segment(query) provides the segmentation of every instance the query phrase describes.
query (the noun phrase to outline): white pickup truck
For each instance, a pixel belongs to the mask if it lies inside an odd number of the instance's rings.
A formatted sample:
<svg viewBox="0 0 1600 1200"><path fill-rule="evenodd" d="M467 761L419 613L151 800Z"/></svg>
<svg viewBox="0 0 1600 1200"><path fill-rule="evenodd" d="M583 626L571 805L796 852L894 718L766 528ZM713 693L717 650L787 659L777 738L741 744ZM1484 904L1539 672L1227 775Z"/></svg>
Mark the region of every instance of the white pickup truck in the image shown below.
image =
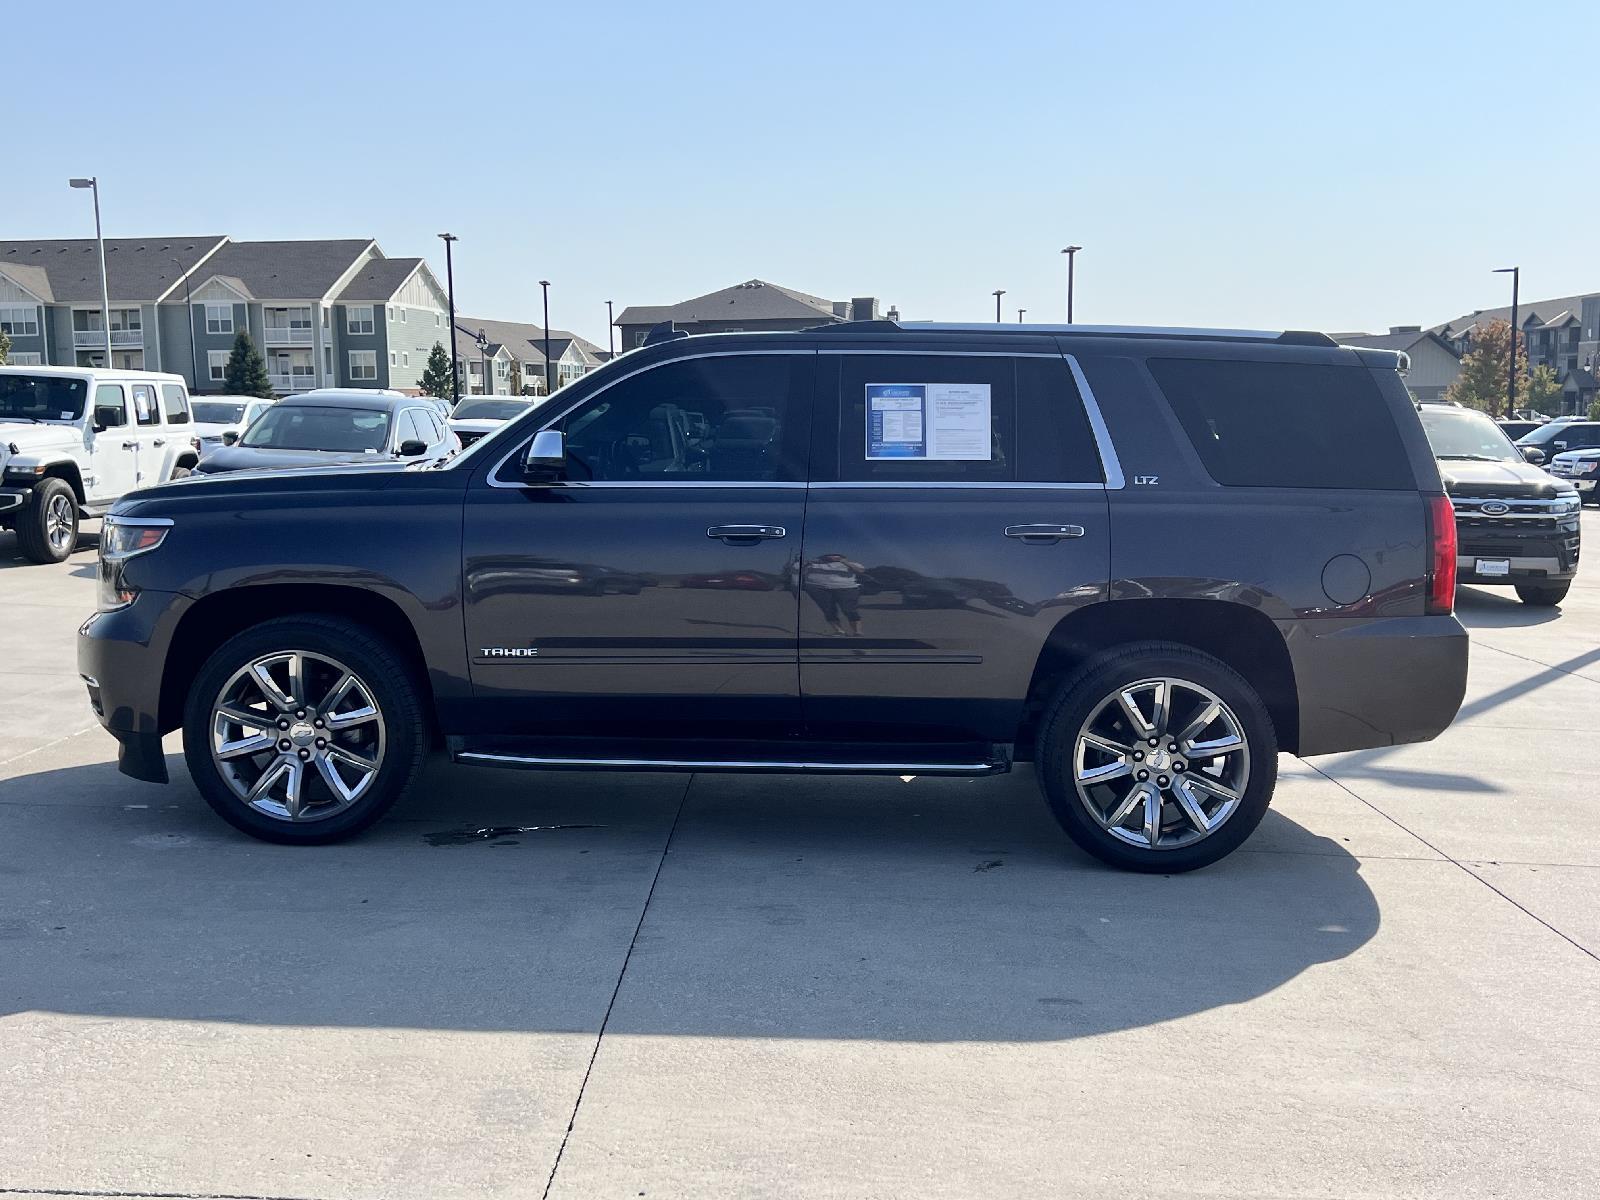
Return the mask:
<svg viewBox="0 0 1600 1200"><path fill-rule="evenodd" d="M198 459L185 380L174 374L86 367L0 366L0 528L15 529L21 554L37 563L62 562L76 547L80 517L101 515L126 492L189 474Z"/></svg>

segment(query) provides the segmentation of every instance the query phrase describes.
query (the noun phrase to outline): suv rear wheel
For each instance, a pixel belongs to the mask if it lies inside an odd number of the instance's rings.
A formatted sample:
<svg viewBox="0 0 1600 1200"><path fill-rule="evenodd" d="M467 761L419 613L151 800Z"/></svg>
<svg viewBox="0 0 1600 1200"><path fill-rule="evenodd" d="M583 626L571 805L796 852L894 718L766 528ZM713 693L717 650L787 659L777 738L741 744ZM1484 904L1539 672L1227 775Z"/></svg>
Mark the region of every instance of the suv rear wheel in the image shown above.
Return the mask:
<svg viewBox="0 0 1600 1200"><path fill-rule="evenodd" d="M1558 605L1566 598L1571 586L1570 580L1557 583L1516 583L1515 590L1521 602L1534 606L1551 607Z"/></svg>
<svg viewBox="0 0 1600 1200"><path fill-rule="evenodd" d="M18 515L16 528L19 548L25 557L34 563L45 564L63 562L76 547L79 522L79 508L71 485L59 478L44 478L32 490L31 503Z"/></svg>
<svg viewBox="0 0 1600 1200"><path fill-rule="evenodd" d="M269 620L229 639L205 662L190 689L184 720L184 751L190 773L211 808L240 830L268 841L297 844L327 843L358 833L382 817L405 790L420 766L427 741L417 685L407 664L390 645L359 624L331 618L306 616Z"/></svg>
<svg viewBox="0 0 1600 1200"><path fill-rule="evenodd" d="M1243 678L1215 658L1179 644L1153 642L1127 645L1091 662L1061 685L1041 725L1036 761L1044 794L1057 820L1082 849L1112 865L1136 871L1174 873L1209 865L1233 851L1252 833L1265 814L1275 785L1278 747L1272 721L1258 695Z"/></svg>

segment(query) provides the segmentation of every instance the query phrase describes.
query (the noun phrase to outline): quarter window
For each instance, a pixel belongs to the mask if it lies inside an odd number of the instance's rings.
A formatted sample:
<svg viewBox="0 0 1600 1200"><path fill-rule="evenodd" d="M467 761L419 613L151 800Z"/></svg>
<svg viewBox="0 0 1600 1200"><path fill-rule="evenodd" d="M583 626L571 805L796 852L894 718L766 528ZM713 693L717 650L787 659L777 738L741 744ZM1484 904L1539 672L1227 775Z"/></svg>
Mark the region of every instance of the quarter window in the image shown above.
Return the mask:
<svg viewBox="0 0 1600 1200"><path fill-rule="evenodd" d="M161 384L162 399L166 423L170 425L189 423L190 413L187 395L184 388L177 384Z"/></svg>
<svg viewBox="0 0 1600 1200"><path fill-rule="evenodd" d="M232 304L205 304L206 332L210 335L227 335L234 333L234 312Z"/></svg>

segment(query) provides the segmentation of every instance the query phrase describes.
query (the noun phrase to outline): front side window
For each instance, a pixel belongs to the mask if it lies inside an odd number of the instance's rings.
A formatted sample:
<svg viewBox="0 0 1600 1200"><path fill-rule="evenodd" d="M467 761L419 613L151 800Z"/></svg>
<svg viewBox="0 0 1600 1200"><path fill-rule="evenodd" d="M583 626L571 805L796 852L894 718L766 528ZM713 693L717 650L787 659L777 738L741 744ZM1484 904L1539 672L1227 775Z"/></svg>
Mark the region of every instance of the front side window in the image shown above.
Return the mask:
<svg viewBox="0 0 1600 1200"><path fill-rule="evenodd" d="M96 424L104 428L110 428L126 426L128 422L125 393L120 385L103 385L96 386L94 404L94 419Z"/></svg>
<svg viewBox="0 0 1600 1200"><path fill-rule="evenodd" d="M668 362L620 382L597 395L557 424L567 436L568 478L573 481L779 482L804 481L813 366L811 355L735 355Z"/></svg>
<svg viewBox="0 0 1600 1200"><path fill-rule="evenodd" d="M419 427L417 410L408 409L399 414L396 442L397 446L411 440L426 442L430 441L423 430Z"/></svg>
<svg viewBox="0 0 1600 1200"><path fill-rule="evenodd" d="M347 332L351 334L372 334L374 330L374 310L372 305L365 306L351 306L347 308Z"/></svg>
<svg viewBox="0 0 1600 1200"><path fill-rule="evenodd" d="M228 335L234 333L234 313L232 304L205 304L206 332L211 335Z"/></svg>
<svg viewBox="0 0 1600 1200"><path fill-rule="evenodd" d="M0 374L0 420L21 418L42 421L75 421L83 416L87 387L86 381L45 375Z"/></svg>
<svg viewBox="0 0 1600 1200"><path fill-rule="evenodd" d="M160 423L160 416L154 387L146 384L134 384L131 389L136 421L139 426L152 426Z"/></svg>
<svg viewBox="0 0 1600 1200"><path fill-rule="evenodd" d="M247 447L345 452L381 451L386 447L390 416L382 410L278 403L272 406L250 426L240 444Z"/></svg>
<svg viewBox="0 0 1600 1200"><path fill-rule="evenodd" d="M376 380L377 374L376 351L351 351L349 355L350 369L350 377L354 380Z"/></svg>
<svg viewBox="0 0 1600 1200"><path fill-rule="evenodd" d="M188 399L184 388L176 384L167 383L161 385L161 394L166 424L188 424L190 419Z"/></svg>

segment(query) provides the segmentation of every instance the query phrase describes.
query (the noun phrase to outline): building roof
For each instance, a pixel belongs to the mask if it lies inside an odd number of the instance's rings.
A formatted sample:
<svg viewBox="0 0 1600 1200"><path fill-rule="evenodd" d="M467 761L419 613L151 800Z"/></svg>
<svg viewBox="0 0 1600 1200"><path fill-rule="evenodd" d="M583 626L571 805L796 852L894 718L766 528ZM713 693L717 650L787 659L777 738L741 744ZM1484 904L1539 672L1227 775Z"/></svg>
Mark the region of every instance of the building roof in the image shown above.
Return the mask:
<svg viewBox="0 0 1600 1200"><path fill-rule="evenodd" d="M833 302L759 279L751 280L673 305L659 306L629 306L616 319L616 325L652 325L669 320L686 323L712 321L748 321L814 319L824 323L839 320Z"/></svg>
<svg viewBox="0 0 1600 1200"><path fill-rule="evenodd" d="M1581 312L1584 300L1596 298L1600 293L1585 294L1538 301L1525 301L1518 305L1518 321L1526 328L1531 321L1535 327L1570 312ZM1431 331L1456 336L1465 330L1479 324L1486 325L1496 320L1510 322L1511 310L1509 306L1475 311L1442 324L1431 327Z"/></svg>
<svg viewBox="0 0 1600 1200"><path fill-rule="evenodd" d="M229 242L205 263L204 276L223 275L241 281L250 299L267 300L317 300L323 297L354 264L358 256L374 245L373 239Z"/></svg>
<svg viewBox="0 0 1600 1200"><path fill-rule="evenodd" d="M341 303L385 303L400 290L422 262L422 258L377 258L366 262L335 300Z"/></svg>
<svg viewBox="0 0 1600 1200"><path fill-rule="evenodd" d="M1411 352L1418 343L1428 341L1436 343L1453 357L1459 357L1453 347L1435 332L1423 330L1410 330L1383 334L1340 334L1334 336L1340 345L1407 352Z"/></svg>
<svg viewBox="0 0 1600 1200"><path fill-rule="evenodd" d="M107 289L113 302L151 301L162 297L227 241L222 235L187 235L170 237L106 239ZM84 239L0 242L0 269L28 290L50 303L100 303L101 285L96 240Z"/></svg>
<svg viewBox="0 0 1600 1200"><path fill-rule="evenodd" d="M470 339L481 329L492 342L505 344L516 359L542 366L544 362L543 346L545 329L533 324L477 318L457 315L457 328ZM549 332L551 357L559 359L569 346L575 344L578 349L578 356L591 365L598 365L601 348L570 331L551 328Z"/></svg>

